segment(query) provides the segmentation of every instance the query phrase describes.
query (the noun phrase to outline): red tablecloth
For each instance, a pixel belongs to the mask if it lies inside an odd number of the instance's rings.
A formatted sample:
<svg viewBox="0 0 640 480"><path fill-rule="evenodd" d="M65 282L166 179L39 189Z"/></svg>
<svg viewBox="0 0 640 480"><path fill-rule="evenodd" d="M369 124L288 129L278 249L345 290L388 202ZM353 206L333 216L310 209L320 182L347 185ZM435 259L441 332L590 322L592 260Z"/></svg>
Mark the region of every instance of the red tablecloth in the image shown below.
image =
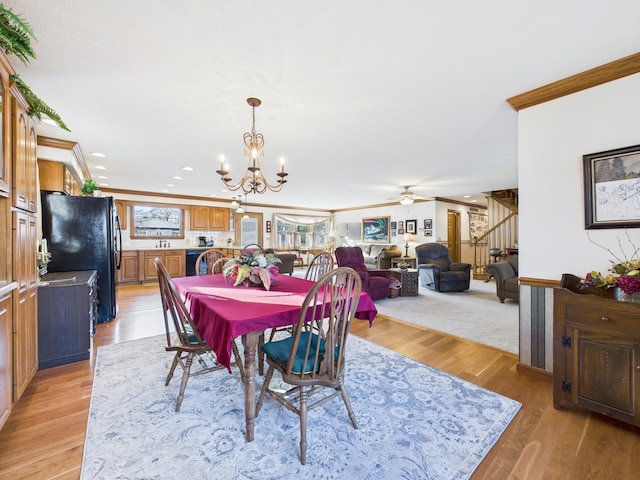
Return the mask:
<svg viewBox="0 0 640 480"><path fill-rule="evenodd" d="M246 333L296 324L303 301L314 283L310 281L286 275L278 275L268 291L261 287L233 286L233 282L221 274L174 278L173 280L192 316L196 327L215 353L219 362L230 368L233 339ZM377 313L375 306L369 295L363 292L358 303L356 318L372 321Z"/></svg>

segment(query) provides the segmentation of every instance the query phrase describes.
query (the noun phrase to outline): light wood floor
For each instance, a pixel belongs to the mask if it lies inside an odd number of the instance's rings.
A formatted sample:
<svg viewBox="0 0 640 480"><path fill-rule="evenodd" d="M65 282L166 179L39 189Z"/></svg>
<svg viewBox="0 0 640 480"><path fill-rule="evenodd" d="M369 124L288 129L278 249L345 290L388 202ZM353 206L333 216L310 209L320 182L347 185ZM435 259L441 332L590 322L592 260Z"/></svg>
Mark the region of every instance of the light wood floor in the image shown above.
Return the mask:
<svg viewBox="0 0 640 480"><path fill-rule="evenodd" d="M575 411L558 411L552 407L551 380L547 375L526 373L517 370L517 357L511 354L378 315L371 329L366 322L354 321L353 333L381 345L523 403L522 409L474 474L472 479L614 479L619 480L640 478L640 430L602 416ZM14 409L8 421L0 432L0 479L79 479L93 374L93 359L39 371ZM157 286L135 286L118 288L119 311L115 321L99 325L93 347L164 333Z"/></svg>

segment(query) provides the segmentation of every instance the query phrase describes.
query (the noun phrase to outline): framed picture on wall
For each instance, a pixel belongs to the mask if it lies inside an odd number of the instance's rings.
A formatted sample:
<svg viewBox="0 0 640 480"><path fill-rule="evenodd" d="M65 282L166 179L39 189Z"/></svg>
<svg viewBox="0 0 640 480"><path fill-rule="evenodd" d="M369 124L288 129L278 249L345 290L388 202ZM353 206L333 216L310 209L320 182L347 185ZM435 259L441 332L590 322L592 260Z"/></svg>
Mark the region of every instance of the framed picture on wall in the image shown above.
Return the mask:
<svg viewBox="0 0 640 480"><path fill-rule="evenodd" d="M433 229L425 229L424 232L424 237L431 237L433 235L432 230Z"/></svg>
<svg viewBox="0 0 640 480"><path fill-rule="evenodd" d="M393 221L392 221L390 225L391 225L391 230L396 230L397 228L397 222Z"/></svg>
<svg viewBox="0 0 640 480"><path fill-rule="evenodd" d="M380 217L362 218L362 229L363 241L368 242L381 242L386 243L390 242L390 223L388 215L387 217Z"/></svg>
<svg viewBox="0 0 640 480"><path fill-rule="evenodd" d="M402 221L398 221L397 226L398 226L397 233L398 235L402 235L405 233L404 230L404 222Z"/></svg>
<svg viewBox="0 0 640 480"><path fill-rule="evenodd" d="M415 234L417 230L417 220L406 220L406 232L411 234Z"/></svg>
<svg viewBox="0 0 640 480"><path fill-rule="evenodd" d="M640 145L628 147L596 153L584 155L583 159L585 203L585 229L608 228L635 228L640 227Z"/></svg>
<svg viewBox="0 0 640 480"><path fill-rule="evenodd" d="M424 222L424 229L432 229L432 219L425 219Z"/></svg>

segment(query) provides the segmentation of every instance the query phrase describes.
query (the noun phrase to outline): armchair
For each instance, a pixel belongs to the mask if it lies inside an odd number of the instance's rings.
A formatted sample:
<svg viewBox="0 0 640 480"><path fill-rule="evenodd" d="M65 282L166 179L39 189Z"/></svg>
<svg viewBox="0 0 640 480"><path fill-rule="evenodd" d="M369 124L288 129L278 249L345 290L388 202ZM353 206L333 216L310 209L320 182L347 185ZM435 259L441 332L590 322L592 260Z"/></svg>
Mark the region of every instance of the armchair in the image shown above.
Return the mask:
<svg viewBox="0 0 640 480"><path fill-rule="evenodd" d="M509 298L519 300L518 255L509 255L506 260L488 264L485 268L486 272L495 278L497 295L501 303L504 303L505 298Z"/></svg>
<svg viewBox="0 0 640 480"><path fill-rule="evenodd" d="M432 290L441 292L458 291L468 290L470 285L471 265L467 263L452 262L447 247L436 243L428 243L417 246L415 249L417 267L419 271L419 278L422 285Z"/></svg>
<svg viewBox="0 0 640 480"><path fill-rule="evenodd" d="M338 267L352 267L359 275L362 282L362 290L368 293L372 300L377 300L385 298L389 296L389 286L391 282L391 273L389 270L377 269L367 269L364 259L363 253L360 247L340 247L335 250L335 255Z"/></svg>

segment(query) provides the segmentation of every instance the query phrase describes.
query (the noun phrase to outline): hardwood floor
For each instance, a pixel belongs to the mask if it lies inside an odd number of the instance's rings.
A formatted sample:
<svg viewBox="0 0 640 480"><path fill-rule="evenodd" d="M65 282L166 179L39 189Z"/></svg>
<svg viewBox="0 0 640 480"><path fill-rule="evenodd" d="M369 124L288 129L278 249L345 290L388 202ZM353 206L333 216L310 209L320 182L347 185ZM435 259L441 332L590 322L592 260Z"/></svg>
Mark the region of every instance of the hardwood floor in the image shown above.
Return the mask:
<svg viewBox="0 0 640 480"><path fill-rule="evenodd" d="M473 480L486 479L636 479L640 470L640 429L594 414L568 410L558 411L552 407L551 378L547 375L517 370L517 356L495 349L379 315L370 329L367 322L354 321L353 333L378 344L521 402L522 409L473 475ZM18 402L5 426L0 432L0 479L79 479L86 424L91 393L94 356L90 360L39 371ZM114 321L98 325L93 347L132 340L164 333L157 285L118 287L119 313Z"/></svg>

